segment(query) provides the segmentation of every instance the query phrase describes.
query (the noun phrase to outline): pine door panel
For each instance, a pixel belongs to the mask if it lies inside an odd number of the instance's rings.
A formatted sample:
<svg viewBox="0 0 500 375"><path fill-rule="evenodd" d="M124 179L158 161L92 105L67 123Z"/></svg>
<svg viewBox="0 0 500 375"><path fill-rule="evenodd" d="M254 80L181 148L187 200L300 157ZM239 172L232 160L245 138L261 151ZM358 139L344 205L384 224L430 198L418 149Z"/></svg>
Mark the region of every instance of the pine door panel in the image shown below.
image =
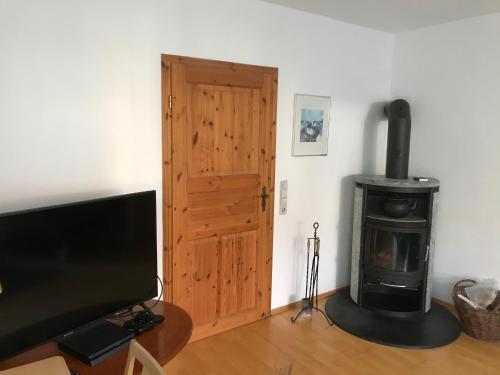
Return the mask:
<svg viewBox="0 0 500 375"><path fill-rule="evenodd" d="M227 261L222 262L221 277L221 300L220 304L221 308L220 317L227 316L242 310L251 309L255 307L257 299L258 288L256 275L257 269L257 231L252 231L236 235L231 235L223 236L222 241L222 258Z"/></svg>
<svg viewBox="0 0 500 375"><path fill-rule="evenodd" d="M267 316L270 311L275 145L277 69L267 68L170 56L163 56L164 108L164 162L166 166L164 178L164 200L168 202L165 214L165 254L166 292L170 293L172 301L189 311L194 323L193 339L204 337ZM268 194L266 206L261 205L263 188ZM167 108L166 97L173 97L173 109ZM171 152L165 151L165 144L171 145ZM165 126L170 126L170 131L165 131Z"/></svg>
<svg viewBox="0 0 500 375"><path fill-rule="evenodd" d="M211 85L189 85L188 87L188 94L191 98L188 104L189 111L188 120L189 131L192 141L192 146L188 150L188 168L191 177L226 175L238 173L258 173L258 156L256 151L259 143L258 135L259 129L259 90L245 89Z"/></svg>

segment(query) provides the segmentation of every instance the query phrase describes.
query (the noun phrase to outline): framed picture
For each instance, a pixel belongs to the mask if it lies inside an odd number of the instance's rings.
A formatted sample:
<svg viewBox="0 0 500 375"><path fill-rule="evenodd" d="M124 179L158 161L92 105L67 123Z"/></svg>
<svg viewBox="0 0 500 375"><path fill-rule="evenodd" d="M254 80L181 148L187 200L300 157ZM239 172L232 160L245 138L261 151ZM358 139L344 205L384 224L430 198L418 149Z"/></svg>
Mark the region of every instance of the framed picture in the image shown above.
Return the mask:
<svg viewBox="0 0 500 375"><path fill-rule="evenodd" d="M314 156L327 155L328 149L328 139L331 101L330 97L309 95L299 94L295 94L294 105L294 122L292 156Z"/></svg>

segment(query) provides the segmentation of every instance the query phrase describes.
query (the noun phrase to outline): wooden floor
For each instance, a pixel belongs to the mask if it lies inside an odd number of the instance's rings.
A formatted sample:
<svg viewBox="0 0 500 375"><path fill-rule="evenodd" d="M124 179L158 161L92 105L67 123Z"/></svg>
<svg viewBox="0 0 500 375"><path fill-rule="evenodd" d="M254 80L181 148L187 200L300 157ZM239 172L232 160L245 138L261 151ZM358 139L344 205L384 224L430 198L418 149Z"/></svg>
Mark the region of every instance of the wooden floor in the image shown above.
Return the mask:
<svg viewBox="0 0 500 375"><path fill-rule="evenodd" d="M208 374L212 375L265 374L374 374L458 374L470 375L483 374L500 374L500 343L490 343L478 341L462 333L460 338L448 346L436 349L418 350L401 349L379 345L360 339L345 332L335 326L329 327L321 315L314 313L312 319L303 319L293 325L290 321L291 311L276 314L270 318L199 341L189 344L166 368L168 375L187 375Z"/></svg>

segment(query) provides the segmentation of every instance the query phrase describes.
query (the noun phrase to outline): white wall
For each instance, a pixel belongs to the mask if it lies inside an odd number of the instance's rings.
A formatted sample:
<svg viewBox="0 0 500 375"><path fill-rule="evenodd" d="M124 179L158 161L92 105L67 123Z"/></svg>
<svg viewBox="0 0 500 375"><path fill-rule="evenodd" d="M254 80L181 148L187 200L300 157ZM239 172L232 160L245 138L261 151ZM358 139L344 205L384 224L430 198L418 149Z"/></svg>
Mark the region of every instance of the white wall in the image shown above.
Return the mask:
<svg viewBox="0 0 500 375"><path fill-rule="evenodd" d="M391 35L257 1L233 0L134 1L0 0L0 210L4 211L146 189L161 191L161 144L160 53L167 53L279 67L279 83L276 181L289 179L288 215L276 216L275 223L272 306L276 307L300 298L303 292L304 268L303 259L304 237L312 234L312 222L319 221L322 241L322 264L320 280L320 292L348 284L351 231L351 187L344 177L356 173L381 171L380 154L370 139L378 134L371 125L378 121L375 103L386 100L390 92L390 83L393 39ZM328 157L291 158L293 99L294 92L332 96L333 122L330 133Z"/></svg>
<svg viewBox="0 0 500 375"><path fill-rule="evenodd" d="M394 97L403 96L411 101L413 118L410 171L415 175L432 176L441 179L440 207L437 225L436 258L434 277L434 295L441 299L450 301L452 286L457 280L467 276L478 278L493 277L500 281L500 109L500 13L446 24L401 34L396 37L393 69L392 92Z"/></svg>

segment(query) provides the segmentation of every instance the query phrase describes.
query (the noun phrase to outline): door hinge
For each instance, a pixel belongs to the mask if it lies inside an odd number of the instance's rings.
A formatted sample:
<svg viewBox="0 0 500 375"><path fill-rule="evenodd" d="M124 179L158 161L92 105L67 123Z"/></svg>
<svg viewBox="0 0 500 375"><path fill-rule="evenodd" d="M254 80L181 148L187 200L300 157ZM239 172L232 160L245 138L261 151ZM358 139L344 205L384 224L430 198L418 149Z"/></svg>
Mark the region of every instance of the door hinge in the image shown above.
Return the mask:
<svg viewBox="0 0 500 375"><path fill-rule="evenodd" d="M173 96L171 95L169 95L168 100L168 105L170 110L172 109L173 105Z"/></svg>

